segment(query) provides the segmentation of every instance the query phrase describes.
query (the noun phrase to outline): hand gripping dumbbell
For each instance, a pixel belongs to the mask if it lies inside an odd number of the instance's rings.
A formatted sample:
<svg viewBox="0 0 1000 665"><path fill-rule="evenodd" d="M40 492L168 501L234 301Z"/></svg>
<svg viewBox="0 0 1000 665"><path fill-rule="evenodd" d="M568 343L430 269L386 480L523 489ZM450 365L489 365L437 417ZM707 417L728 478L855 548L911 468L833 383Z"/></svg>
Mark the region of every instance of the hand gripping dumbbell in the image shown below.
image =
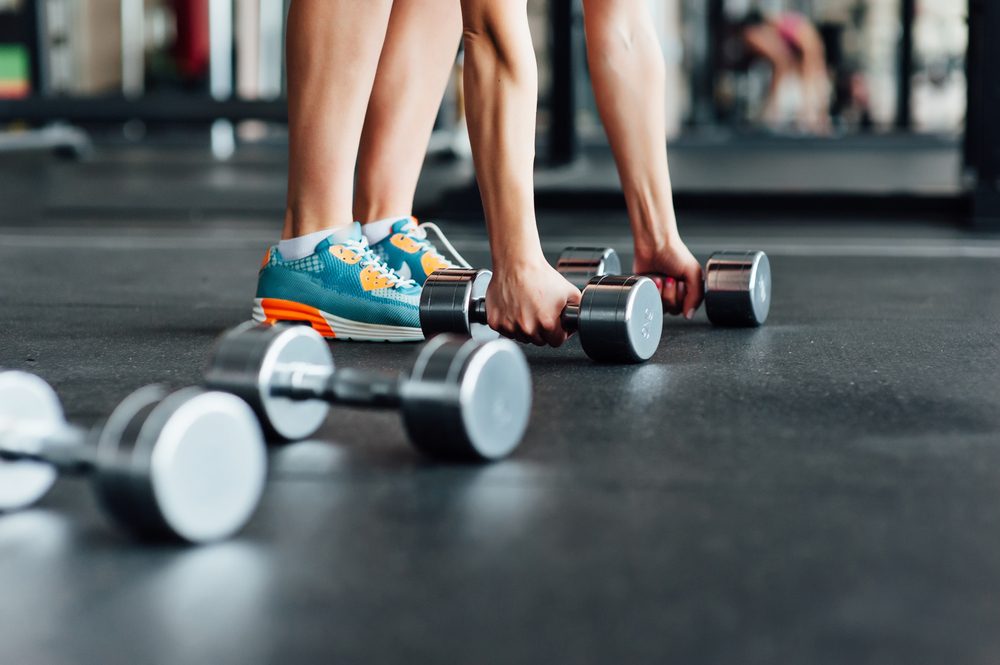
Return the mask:
<svg viewBox="0 0 1000 665"><path fill-rule="evenodd" d="M705 267L705 306L707 315L711 323L722 326L760 326L767 320L771 299L771 272L768 258L763 251L726 251L712 254ZM579 288L595 277L618 274L621 269L621 262L615 250L610 248L585 248L571 247L563 251L556 264L557 270Z"/></svg>
<svg viewBox="0 0 1000 665"><path fill-rule="evenodd" d="M0 511L29 507L47 493L59 473L89 473L102 507L116 523L141 537L175 537L194 543L222 539L236 532L249 520L260 500L265 482L267 462L263 433L248 405L232 395L189 388L170 394L158 385L142 388L122 401L100 428L89 431L66 423L56 392L41 378L20 371L0 371Z"/></svg>
<svg viewBox="0 0 1000 665"><path fill-rule="evenodd" d="M517 447L524 435L530 415L532 396L530 371L522 353L513 342L498 340L486 343L452 337L440 337L423 344L409 374L387 375L360 370L336 368L326 340L309 326L256 325L248 321L221 336L206 373L205 383L209 388L231 392L248 401L269 433L290 441L311 436L325 422L331 403L374 408L399 408L410 439L424 453L438 458L489 460L505 457Z"/></svg>
<svg viewBox="0 0 1000 665"><path fill-rule="evenodd" d="M583 350L594 360L608 362L641 362L649 359L657 348L661 337L663 313L659 290L650 279L640 276L607 275L590 281L583 287L580 305L567 305L561 314L564 330L578 333ZM420 304L420 322L426 336L449 332L470 335L476 339L495 339L499 334L488 327L485 295L492 273L482 269L445 269L433 273L424 284Z"/></svg>

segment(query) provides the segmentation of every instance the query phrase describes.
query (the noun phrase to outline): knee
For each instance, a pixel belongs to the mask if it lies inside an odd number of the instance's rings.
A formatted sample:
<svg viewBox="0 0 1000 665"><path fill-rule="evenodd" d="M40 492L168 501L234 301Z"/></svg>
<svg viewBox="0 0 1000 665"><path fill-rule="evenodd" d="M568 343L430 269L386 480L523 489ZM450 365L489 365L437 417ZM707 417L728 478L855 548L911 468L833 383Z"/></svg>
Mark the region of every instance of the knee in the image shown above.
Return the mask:
<svg viewBox="0 0 1000 665"><path fill-rule="evenodd" d="M662 70L662 55L660 51L658 39L640 3L611 0L586 0L584 4L584 21L588 53L593 62L603 62L617 63L641 59L651 75L655 74L658 68Z"/></svg>
<svg viewBox="0 0 1000 665"><path fill-rule="evenodd" d="M503 3L487 0L463 2L463 38L468 64L475 68L490 64L517 75L525 75L535 70L534 53L528 28L526 5L522 8L520 3Z"/></svg>
<svg viewBox="0 0 1000 665"><path fill-rule="evenodd" d="M615 0L585 0L584 5L584 24L588 48L611 54L635 52L638 42L637 25L630 15L630 3L622 3Z"/></svg>

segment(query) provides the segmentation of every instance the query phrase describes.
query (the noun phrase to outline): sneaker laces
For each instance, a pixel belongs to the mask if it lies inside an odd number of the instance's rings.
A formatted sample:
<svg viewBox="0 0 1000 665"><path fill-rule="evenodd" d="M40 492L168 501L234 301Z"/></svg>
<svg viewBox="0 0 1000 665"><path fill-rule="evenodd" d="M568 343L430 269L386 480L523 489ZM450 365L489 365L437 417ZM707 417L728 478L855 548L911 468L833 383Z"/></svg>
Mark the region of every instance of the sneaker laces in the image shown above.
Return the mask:
<svg viewBox="0 0 1000 665"><path fill-rule="evenodd" d="M340 243L360 255L364 266L373 268L379 275L389 280L391 288L409 288L417 286L413 279L404 278L398 273L387 265L374 251L369 245L366 238L362 237L360 240L350 239Z"/></svg>
<svg viewBox="0 0 1000 665"><path fill-rule="evenodd" d="M410 234L414 237L416 241L423 249L437 253L437 251L433 244L428 240L427 235L428 230L432 231L440 242L450 254L454 263L463 268L470 268L472 267L447 239L444 234L438 226L431 222L426 222L417 224L415 218L408 227Z"/></svg>

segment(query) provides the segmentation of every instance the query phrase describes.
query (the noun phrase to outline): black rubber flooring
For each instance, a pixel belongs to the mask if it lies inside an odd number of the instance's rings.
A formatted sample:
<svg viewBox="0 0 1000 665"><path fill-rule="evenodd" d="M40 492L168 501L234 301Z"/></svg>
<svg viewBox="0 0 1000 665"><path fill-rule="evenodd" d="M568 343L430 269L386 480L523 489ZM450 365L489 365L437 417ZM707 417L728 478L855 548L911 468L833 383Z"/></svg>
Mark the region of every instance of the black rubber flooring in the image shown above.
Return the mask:
<svg viewBox="0 0 1000 665"><path fill-rule="evenodd" d="M199 548L141 545L118 533L102 518L84 480L66 479L36 509L0 516L0 662L16 664L414 662L487 663L995 663L1000 657L1000 289L1000 238L966 233L948 225L850 220L781 220L751 224L686 217L684 231L700 259L714 249L757 246L770 252L775 278L771 319L758 331L712 329L705 320L668 322L661 351L645 366L601 367L585 359L575 341L560 350L526 348L534 376L535 408L526 441L510 460L484 468L431 464L408 446L396 414L336 408L318 440L273 450L270 487L250 527L230 542ZM266 218L166 216L136 209L135 218L8 214L0 225L0 366L37 372L56 386L72 419L93 424L131 390L150 382L194 384L216 334L247 317L259 256L279 224ZM549 255L568 242L607 242L628 250L624 215L575 214L540 219ZM396 372L406 368L413 346L335 343L339 363ZM479 227L444 223L473 263L488 259ZM152 168L129 175L153 191L163 184ZM88 174L107 196L120 184Z"/></svg>

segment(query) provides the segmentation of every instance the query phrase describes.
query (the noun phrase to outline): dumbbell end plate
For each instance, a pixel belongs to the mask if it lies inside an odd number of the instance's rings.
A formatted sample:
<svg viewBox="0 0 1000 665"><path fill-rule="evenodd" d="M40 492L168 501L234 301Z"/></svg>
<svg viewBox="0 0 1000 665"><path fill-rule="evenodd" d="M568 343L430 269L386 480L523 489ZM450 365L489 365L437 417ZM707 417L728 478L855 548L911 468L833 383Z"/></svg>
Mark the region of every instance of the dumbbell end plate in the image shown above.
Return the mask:
<svg viewBox="0 0 1000 665"><path fill-rule="evenodd" d="M616 251L612 248L568 247L559 256L555 267L570 283L582 290L592 278L605 275L618 275L622 272L620 259Z"/></svg>
<svg viewBox="0 0 1000 665"><path fill-rule="evenodd" d="M524 436L530 416L532 400L532 387L529 367L522 351L511 340L496 340L483 345L474 352L466 365L460 396L463 420L470 445L476 457L486 460L502 459L512 453Z"/></svg>
<svg viewBox="0 0 1000 665"><path fill-rule="evenodd" d="M655 283L647 277L640 277L629 297L627 313L629 344L635 362L644 362L652 357L658 348L662 334L663 312L661 294Z"/></svg>
<svg viewBox="0 0 1000 665"><path fill-rule="evenodd" d="M657 350L662 335L663 311L660 293L653 281L645 276L606 275L592 279L584 290L580 306L578 334L582 348L590 358L599 362L626 363L635 363L647 361Z"/></svg>
<svg viewBox="0 0 1000 665"><path fill-rule="evenodd" d="M705 308L709 319L714 325L753 327L762 325L768 317L771 300L771 270L767 255L761 251L721 252L712 255L706 266Z"/></svg>
<svg viewBox="0 0 1000 665"><path fill-rule="evenodd" d="M281 367L296 363L332 368L333 361L327 341L309 326L277 324L272 326L247 322L225 333L218 341L205 376L206 388L232 393L242 398L253 407L265 428L272 435L285 440L296 440L309 437L321 427L329 411L329 404L319 399L296 399L274 394L272 387L274 377Z"/></svg>
<svg viewBox="0 0 1000 665"><path fill-rule="evenodd" d="M409 378L403 385L403 417L413 444L424 453L435 458L468 461L493 461L509 455L519 444L527 427L532 402L530 372L523 354L516 344L507 339L482 342L454 335L437 335L421 348Z"/></svg>
<svg viewBox="0 0 1000 665"><path fill-rule="evenodd" d="M166 397L150 414L143 433L154 438L150 461L150 477L156 502L165 524L181 539L197 543L223 539L238 531L250 518L259 502L265 483L267 461L263 435L252 411L246 403L231 394L188 389Z"/></svg>
<svg viewBox="0 0 1000 665"><path fill-rule="evenodd" d="M64 416L57 396L50 386L42 379L29 373L17 371L1 371L0 376L0 430L24 426L38 432L52 431L65 423ZM0 460L0 511L14 510L32 505L49 491L57 477L56 469L49 464L27 461L10 461Z"/></svg>
<svg viewBox="0 0 1000 665"><path fill-rule="evenodd" d="M467 335L478 341L490 341L498 338L499 334L488 326L475 320L473 309L475 301L485 298L492 276L492 272L484 269L469 269L456 268L436 271L429 276L422 289L420 303L420 321L423 332L429 338L442 333Z"/></svg>

